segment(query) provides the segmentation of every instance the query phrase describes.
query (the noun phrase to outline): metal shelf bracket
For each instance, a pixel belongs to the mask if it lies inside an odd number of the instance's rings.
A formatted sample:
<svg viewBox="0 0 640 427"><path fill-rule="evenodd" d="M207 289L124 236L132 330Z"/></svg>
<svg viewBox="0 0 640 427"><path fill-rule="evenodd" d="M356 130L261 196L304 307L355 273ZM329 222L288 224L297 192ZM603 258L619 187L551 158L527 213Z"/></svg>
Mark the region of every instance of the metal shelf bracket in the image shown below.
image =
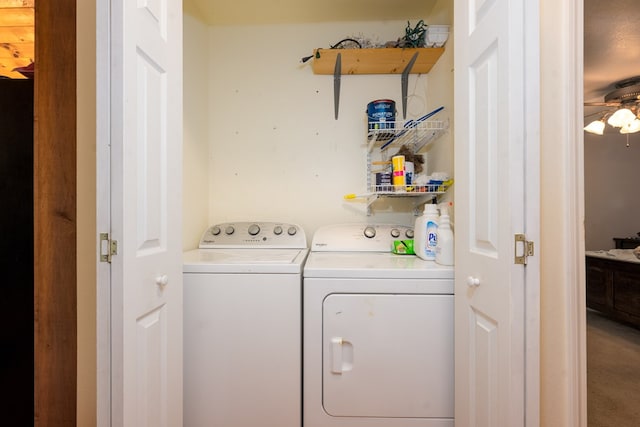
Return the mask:
<svg viewBox="0 0 640 427"><path fill-rule="evenodd" d="M408 93L408 76L412 69L414 64L418 58L419 52L415 52L413 56L407 65L402 73L401 80L402 99L403 115L403 120L407 119L406 118L407 105Z"/></svg>

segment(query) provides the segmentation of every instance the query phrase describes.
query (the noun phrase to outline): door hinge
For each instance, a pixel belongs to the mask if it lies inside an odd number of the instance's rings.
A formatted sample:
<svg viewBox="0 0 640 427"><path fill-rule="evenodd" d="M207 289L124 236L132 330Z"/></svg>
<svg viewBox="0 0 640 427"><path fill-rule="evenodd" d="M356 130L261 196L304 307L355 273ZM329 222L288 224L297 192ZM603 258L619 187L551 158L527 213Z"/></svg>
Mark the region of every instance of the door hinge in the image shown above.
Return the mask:
<svg viewBox="0 0 640 427"><path fill-rule="evenodd" d="M100 262L104 262L111 263L113 255L117 255L118 242L110 239L109 233L100 233Z"/></svg>
<svg viewBox="0 0 640 427"><path fill-rule="evenodd" d="M523 234L515 234L514 251L514 263L521 265L526 265L528 257L534 255L534 242L526 240L526 236ZM523 246L523 250L522 255L519 255L518 248L519 246ZM521 241L522 245L518 245Z"/></svg>

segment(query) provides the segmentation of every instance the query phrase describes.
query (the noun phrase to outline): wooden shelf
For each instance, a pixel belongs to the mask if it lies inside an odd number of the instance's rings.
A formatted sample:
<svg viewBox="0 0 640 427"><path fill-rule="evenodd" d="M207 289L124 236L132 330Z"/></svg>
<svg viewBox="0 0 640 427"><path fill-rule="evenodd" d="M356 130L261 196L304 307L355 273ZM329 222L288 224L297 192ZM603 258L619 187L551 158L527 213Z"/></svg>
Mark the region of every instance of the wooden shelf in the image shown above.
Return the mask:
<svg viewBox="0 0 640 427"><path fill-rule="evenodd" d="M315 49L312 66L314 74L334 74L337 53L341 53L341 74L401 74L415 53L419 54L411 70L411 74L423 74L428 73L438 60L444 51L444 47L439 48L387 48L343 49Z"/></svg>

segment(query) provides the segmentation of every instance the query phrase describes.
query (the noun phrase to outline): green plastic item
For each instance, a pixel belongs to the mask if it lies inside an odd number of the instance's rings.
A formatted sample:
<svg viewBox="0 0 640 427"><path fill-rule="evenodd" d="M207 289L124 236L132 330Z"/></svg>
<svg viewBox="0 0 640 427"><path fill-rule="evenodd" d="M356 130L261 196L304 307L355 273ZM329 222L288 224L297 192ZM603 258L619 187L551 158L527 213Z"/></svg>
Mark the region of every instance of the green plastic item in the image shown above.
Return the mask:
<svg viewBox="0 0 640 427"><path fill-rule="evenodd" d="M414 240L395 240L393 242L392 253L400 255L415 255L414 248Z"/></svg>

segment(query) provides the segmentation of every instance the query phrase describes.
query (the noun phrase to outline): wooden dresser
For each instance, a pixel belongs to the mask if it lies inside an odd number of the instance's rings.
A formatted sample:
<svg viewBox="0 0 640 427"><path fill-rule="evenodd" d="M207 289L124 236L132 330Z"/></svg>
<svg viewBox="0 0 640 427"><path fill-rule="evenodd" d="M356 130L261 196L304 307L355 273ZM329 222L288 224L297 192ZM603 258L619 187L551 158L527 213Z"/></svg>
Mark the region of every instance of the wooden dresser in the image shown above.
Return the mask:
<svg viewBox="0 0 640 427"><path fill-rule="evenodd" d="M629 237L625 238L615 237L617 238L613 238L613 239L615 243L615 248L618 249L633 249L639 246L640 246L640 238L633 238Z"/></svg>
<svg viewBox="0 0 640 427"><path fill-rule="evenodd" d="M586 301L587 307L597 310L612 319L640 328L640 263L620 261L613 258L609 259L586 255Z"/></svg>

